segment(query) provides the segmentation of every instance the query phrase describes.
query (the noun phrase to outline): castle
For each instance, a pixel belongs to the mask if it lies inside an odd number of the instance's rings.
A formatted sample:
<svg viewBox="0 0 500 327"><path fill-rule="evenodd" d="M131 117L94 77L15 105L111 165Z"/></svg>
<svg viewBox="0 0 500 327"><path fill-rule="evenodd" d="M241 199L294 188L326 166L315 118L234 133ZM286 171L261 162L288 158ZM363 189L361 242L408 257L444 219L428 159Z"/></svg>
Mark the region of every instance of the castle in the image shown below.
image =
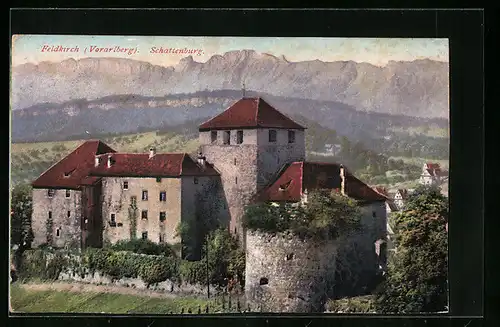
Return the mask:
<svg viewBox="0 0 500 327"><path fill-rule="evenodd" d="M247 234L241 226L245 206L253 201L296 202L307 197L307 192L316 188L339 189L345 195L358 200L364 213L363 218L364 232L354 238L364 245L370 254L369 267L379 267L378 259L386 232L386 197L375 191L338 164L314 163L305 161L305 128L284 115L261 98L242 98L220 114L199 126L200 153L196 158L184 153L157 153L153 147L149 153L120 153L98 140L87 141L51 167L33 182L33 201L32 224L34 239L32 246L47 244L57 247L101 247L107 242L112 243L133 238L143 238L158 243L166 242L172 244L184 242L176 233L176 228L182 221L202 225L206 220L215 219L245 242ZM247 276L248 288L260 283L262 263L255 270L251 261L246 263L254 277ZM265 260L277 260L272 255ZM273 278L268 276L270 286Z"/></svg>

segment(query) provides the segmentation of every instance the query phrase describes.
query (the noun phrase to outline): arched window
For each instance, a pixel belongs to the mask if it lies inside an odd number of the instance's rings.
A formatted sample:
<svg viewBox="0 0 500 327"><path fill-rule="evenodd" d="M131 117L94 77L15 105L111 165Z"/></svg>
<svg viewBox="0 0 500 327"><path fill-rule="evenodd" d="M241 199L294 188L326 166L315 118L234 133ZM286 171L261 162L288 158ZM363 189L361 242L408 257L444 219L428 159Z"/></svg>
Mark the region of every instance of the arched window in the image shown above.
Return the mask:
<svg viewBox="0 0 500 327"><path fill-rule="evenodd" d="M268 278L264 277L262 277L261 279L260 277L259 285L267 285L268 283Z"/></svg>

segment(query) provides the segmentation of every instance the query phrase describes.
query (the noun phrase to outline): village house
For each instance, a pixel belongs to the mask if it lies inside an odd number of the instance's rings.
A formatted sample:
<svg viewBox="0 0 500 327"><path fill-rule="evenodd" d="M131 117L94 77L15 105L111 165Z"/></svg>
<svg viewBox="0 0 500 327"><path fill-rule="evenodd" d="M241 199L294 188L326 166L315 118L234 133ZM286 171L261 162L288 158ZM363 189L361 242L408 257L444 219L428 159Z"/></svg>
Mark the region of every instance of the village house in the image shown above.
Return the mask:
<svg viewBox="0 0 500 327"><path fill-rule="evenodd" d="M406 189L399 189L395 192L394 197L394 202L398 210L402 210L404 207L405 202L409 194L409 191Z"/></svg>
<svg viewBox="0 0 500 327"><path fill-rule="evenodd" d="M423 185L440 185L448 179L448 171L442 169L438 163L424 163L422 169L422 173L420 179L420 183Z"/></svg>
<svg viewBox="0 0 500 327"><path fill-rule="evenodd" d="M301 201L309 191L320 188L339 189L344 195L356 199L361 206L366 234L359 236L374 249L375 242L386 238L387 197L375 191L357 178L341 165L305 161L305 128L284 115L260 98L242 98L220 114L199 126L200 151L197 158L185 153L157 153L153 147L149 153L120 153L98 140L87 141L51 167L33 182L33 204L32 223L35 236L33 246L48 244L57 247L101 247L105 244L133 238L143 238L158 243L183 243L175 231L180 222L194 222L194 226L203 225L204 220L215 219L244 241L242 218L245 206L255 201Z"/></svg>

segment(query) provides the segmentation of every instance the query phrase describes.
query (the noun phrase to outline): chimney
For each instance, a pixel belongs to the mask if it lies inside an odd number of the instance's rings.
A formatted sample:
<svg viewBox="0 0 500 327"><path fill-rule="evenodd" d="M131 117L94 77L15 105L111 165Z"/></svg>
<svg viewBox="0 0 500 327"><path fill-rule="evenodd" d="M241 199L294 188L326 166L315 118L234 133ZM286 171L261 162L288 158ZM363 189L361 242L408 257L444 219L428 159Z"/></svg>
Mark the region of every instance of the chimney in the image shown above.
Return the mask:
<svg viewBox="0 0 500 327"><path fill-rule="evenodd" d="M149 150L149 159L151 159L156 153L156 149L153 147L152 146Z"/></svg>
<svg viewBox="0 0 500 327"><path fill-rule="evenodd" d="M100 162L100 159L96 154L95 158L95 162L94 166L97 167L98 167Z"/></svg>
<svg viewBox="0 0 500 327"><path fill-rule="evenodd" d="M110 168L112 165L112 158L110 154L107 159L107 168Z"/></svg>
<svg viewBox="0 0 500 327"><path fill-rule="evenodd" d="M341 187L341 194L344 195L345 195L345 186L346 182L345 171L344 167L341 163L340 167L340 171Z"/></svg>
<svg viewBox="0 0 500 327"><path fill-rule="evenodd" d="M207 157L203 156L202 152L199 152L197 160L199 165L203 167L205 166L206 162L206 158Z"/></svg>

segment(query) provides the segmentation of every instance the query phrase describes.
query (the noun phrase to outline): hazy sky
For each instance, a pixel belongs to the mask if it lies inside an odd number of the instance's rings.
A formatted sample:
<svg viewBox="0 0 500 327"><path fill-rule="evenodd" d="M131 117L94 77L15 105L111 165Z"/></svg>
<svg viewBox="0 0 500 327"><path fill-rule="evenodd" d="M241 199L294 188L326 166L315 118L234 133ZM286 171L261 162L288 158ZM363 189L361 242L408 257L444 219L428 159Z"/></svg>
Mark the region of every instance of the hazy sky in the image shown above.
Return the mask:
<svg viewBox="0 0 500 327"><path fill-rule="evenodd" d="M232 37L177 37L155 36L75 36L53 35L24 35L13 37L12 48L12 62L14 66L25 63L38 63L42 61L59 61L70 58L79 59L87 57L115 57L126 58L144 61L163 66L169 66L177 64L179 60L190 54L156 53L151 53L151 47L167 49L172 48L198 50L192 55L195 61L204 62L214 55L223 54L228 51L247 49L252 49L260 53L268 53L277 56L283 55L290 61L302 61L318 59L324 61L352 60L358 62L366 62L383 67L389 60L400 61L407 61L426 58L448 62L448 39L440 39L350 38L282 38ZM89 52L92 45L93 49L100 48L112 48L116 47L132 49L130 54L123 52L116 53L106 52ZM73 48L78 47L78 52L42 52L44 46L52 47L61 46L67 48Z"/></svg>

